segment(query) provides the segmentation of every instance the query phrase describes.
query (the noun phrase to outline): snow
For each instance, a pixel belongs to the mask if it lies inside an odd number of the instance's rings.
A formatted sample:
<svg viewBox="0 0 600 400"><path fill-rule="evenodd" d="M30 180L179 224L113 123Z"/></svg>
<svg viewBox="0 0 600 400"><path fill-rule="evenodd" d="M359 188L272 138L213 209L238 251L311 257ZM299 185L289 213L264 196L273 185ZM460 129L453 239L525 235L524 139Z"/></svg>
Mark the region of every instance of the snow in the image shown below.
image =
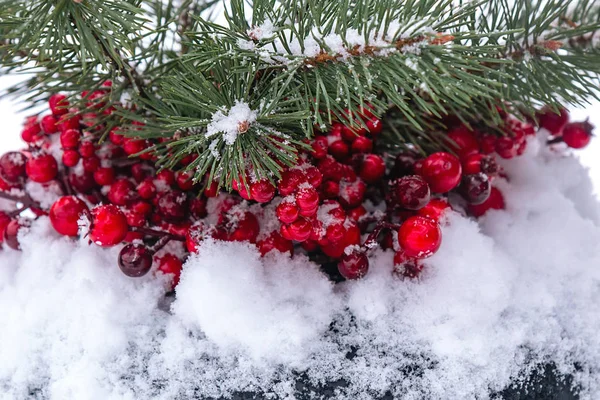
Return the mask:
<svg viewBox="0 0 600 400"><path fill-rule="evenodd" d="M369 398L389 390L397 398L486 398L490 390L499 390L537 362L554 361L561 372L574 374L577 383L583 384L582 398L600 397L600 318L596 310L600 295L600 219L591 181L577 159L532 143L526 156L503 163L511 182L497 181L506 198L507 211L493 211L478 222L452 212L443 226L442 247L426 263L420 280L402 280L391 274L393 253L376 250L370 256L371 269L364 280L332 285L307 258L273 253L262 259L254 248L246 244L205 242L199 253L186 262L173 304L164 301L164 281L151 275L138 279L126 278L115 264L119 248L103 249L56 235L45 218L38 219L22 240L23 253L5 249L0 254L0 390L5 398L20 399L37 392L50 399L161 399L221 396L236 390L261 390L286 398L294 398L294 371L303 373L314 382L345 380L350 384L338 390L337 398Z"/></svg>
<svg viewBox="0 0 600 400"><path fill-rule="evenodd" d="M233 145L239 134L243 134L247 130L249 125L256 121L257 115L257 111L251 110L248 104L240 101L236 101L235 105L228 110L225 109L219 110L212 115L211 121L207 127L206 137L211 137L221 133L227 145Z"/></svg>

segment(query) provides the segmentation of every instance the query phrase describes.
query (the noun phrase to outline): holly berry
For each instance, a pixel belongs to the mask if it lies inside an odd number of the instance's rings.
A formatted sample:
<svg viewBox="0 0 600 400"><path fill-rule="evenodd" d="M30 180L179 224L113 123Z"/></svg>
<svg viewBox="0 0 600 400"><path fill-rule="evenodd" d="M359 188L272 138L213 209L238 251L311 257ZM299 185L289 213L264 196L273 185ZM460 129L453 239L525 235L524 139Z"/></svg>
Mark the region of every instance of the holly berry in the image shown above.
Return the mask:
<svg viewBox="0 0 600 400"><path fill-rule="evenodd" d="M82 135L80 131L73 129L69 129L61 132L60 137L61 146L65 149L74 149L78 147Z"/></svg>
<svg viewBox="0 0 600 400"><path fill-rule="evenodd" d="M497 138L495 145L495 149L497 154L501 157L507 159L513 158L517 155L518 147L514 140L512 138L504 136Z"/></svg>
<svg viewBox="0 0 600 400"><path fill-rule="evenodd" d="M41 154L31 158L26 162L25 167L27 176L33 181L39 183L45 183L51 181L57 176L58 170L58 166L56 160L52 155L46 154Z"/></svg>
<svg viewBox="0 0 600 400"><path fill-rule="evenodd" d="M43 131L48 135L58 132L57 119L54 115L46 115L41 119L40 124Z"/></svg>
<svg viewBox="0 0 600 400"><path fill-rule="evenodd" d="M358 136L352 143L351 147L352 153L356 154L360 153L364 154L371 153L373 149L373 144L372 140L367 138L367 137L362 136Z"/></svg>
<svg viewBox="0 0 600 400"><path fill-rule="evenodd" d="M418 260L410 258L406 255L404 251L397 251L394 256L394 272L403 276L407 278L414 278L418 277L422 270L423 266Z"/></svg>
<svg viewBox="0 0 600 400"><path fill-rule="evenodd" d="M2 211L0 211L0 243L1 245L4 240L4 233L8 224L9 224L11 220L10 216L6 213Z"/></svg>
<svg viewBox="0 0 600 400"><path fill-rule="evenodd" d="M18 238L19 232L25 226L21 221L17 219L12 219L6 226L4 230L4 243L9 247L14 250L21 250L21 245Z"/></svg>
<svg viewBox="0 0 600 400"><path fill-rule="evenodd" d="M278 219L285 224L289 224L295 221L299 216L299 210L297 206L292 202L288 201L284 201L278 205L276 209L276 214Z"/></svg>
<svg viewBox="0 0 600 400"><path fill-rule="evenodd" d="M8 152L0 157L0 175L5 179L11 182L17 182L26 175L26 166L27 158L22 153L18 152Z"/></svg>
<svg viewBox="0 0 600 400"><path fill-rule="evenodd" d="M293 222L287 225L282 225L280 233L285 238L289 240L294 240L300 242L307 240L310 236L312 231L312 227L311 223L304 218L300 217Z"/></svg>
<svg viewBox="0 0 600 400"><path fill-rule="evenodd" d="M504 198L500 190L492 186L490 194L487 200L480 204L476 205L475 204L469 205L468 209L471 214L476 217L480 217L492 209L500 210L505 208Z"/></svg>
<svg viewBox="0 0 600 400"><path fill-rule="evenodd" d="M319 194L312 186L306 185L299 188L295 196L296 198L296 203L301 210L313 210L317 208L319 203Z"/></svg>
<svg viewBox="0 0 600 400"><path fill-rule="evenodd" d="M89 234L92 241L98 245L104 247L114 246L124 240L129 229L125 215L115 205L109 204L111 205L103 205L96 207L91 211L92 215L92 222Z"/></svg>
<svg viewBox="0 0 600 400"><path fill-rule="evenodd" d="M294 247L292 241L284 238L276 231L274 231L256 244L262 256L266 255L268 253L273 250L276 250L282 253L288 253L293 256Z"/></svg>
<svg viewBox="0 0 600 400"><path fill-rule="evenodd" d="M55 94L51 96L48 100L50 108L54 116L60 116L68 113L69 102L66 100L66 96L61 94Z"/></svg>
<svg viewBox="0 0 600 400"><path fill-rule="evenodd" d="M152 265L153 253L149 248L141 244L135 243L131 243L122 248L118 257L118 263L119 267L124 274L130 277L140 277L148 273Z"/></svg>
<svg viewBox="0 0 600 400"><path fill-rule="evenodd" d="M288 196L295 192L298 188L300 184L306 182L307 179L304 173L299 169L293 168L295 169L289 169L283 172L280 180L278 186L279 193L283 196Z"/></svg>
<svg viewBox="0 0 600 400"><path fill-rule="evenodd" d="M77 236L79 229L79 221L82 216L89 216L89 210L86 204L78 198L74 196L63 196L53 203L49 212L49 218L53 227L59 234L67 236Z"/></svg>
<svg viewBox="0 0 600 400"><path fill-rule="evenodd" d="M176 190L166 191L160 194L156 205L157 212L167 221L172 222L177 222L183 220L187 214L187 196L183 192Z"/></svg>
<svg viewBox="0 0 600 400"><path fill-rule="evenodd" d="M491 186L488 176L482 173L466 175L462 178L461 188L461 192L466 200L471 204L476 205L481 204L489 198L491 191Z"/></svg>
<svg viewBox="0 0 600 400"><path fill-rule="evenodd" d="M171 275L170 286L170 291L178 285L183 264L181 260L176 256L170 253L167 253L158 259L158 263L159 265L157 270L166 275Z"/></svg>
<svg viewBox="0 0 600 400"><path fill-rule="evenodd" d="M97 184L101 186L110 185L114 182L115 176L115 170L111 167L100 167L95 170L93 175L95 180Z"/></svg>
<svg viewBox="0 0 600 400"><path fill-rule="evenodd" d="M347 159L349 155L349 147L347 143L342 140L337 140L329 145L329 152L335 159L339 161L343 161Z"/></svg>
<svg viewBox="0 0 600 400"><path fill-rule="evenodd" d="M537 116L539 123L540 127L544 128L554 135L559 135L562 130L569 120L569 114L566 109L561 107L558 109L558 113L554 112L550 107L544 107L541 111Z"/></svg>
<svg viewBox="0 0 600 400"><path fill-rule="evenodd" d="M408 175L390 183L390 196L392 204L411 210L418 210L425 206L430 201L430 191L429 186L425 180L421 176L415 175Z"/></svg>
<svg viewBox="0 0 600 400"><path fill-rule="evenodd" d="M566 124L563 129L562 138L565 143L571 148L580 149L586 147L589 143L591 139L594 126L587 121L582 122L578 122Z"/></svg>
<svg viewBox="0 0 600 400"><path fill-rule="evenodd" d="M127 204L136 198L135 188L132 182L126 178L120 178L111 185L107 196L111 203L122 206Z"/></svg>
<svg viewBox="0 0 600 400"><path fill-rule="evenodd" d="M429 218L418 216L413 216L404 221L398 231L398 242L408 257L421 258L425 258L430 256L438 250L441 244L441 230L438 223Z"/></svg>
<svg viewBox="0 0 600 400"><path fill-rule="evenodd" d="M250 194L252 199L260 203L266 203L272 200L275 195L276 189L270 181L266 179L263 179L259 181L250 184Z"/></svg>
<svg viewBox="0 0 600 400"><path fill-rule="evenodd" d="M258 235L260 231L259 223L255 215L250 212L244 212L241 216L237 216L237 223L235 227L228 237L228 240L233 241L247 241L251 243L255 243Z"/></svg>
<svg viewBox="0 0 600 400"><path fill-rule="evenodd" d="M75 167L78 163L80 159L80 155L78 151L74 150L65 150L63 153L62 158L62 162L64 166L69 167Z"/></svg>
<svg viewBox="0 0 600 400"><path fill-rule="evenodd" d="M446 211L451 208L447 201L443 199L439 198L433 198L422 208L417 211L417 214L421 216L433 219L435 221L439 221Z"/></svg>
<svg viewBox="0 0 600 400"><path fill-rule="evenodd" d="M479 144L474 133L465 126L463 125L453 129L448 132L448 138L452 140L452 146L454 151L458 154L460 158L463 158L479 151Z"/></svg>
<svg viewBox="0 0 600 400"><path fill-rule="evenodd" d="M338 263L338 269L340 273L345 279L350 280L354 280L359 279L365 276L368 271L369 267L369 263L368 258L363 251L354 250L348 254L344 254Z"/></svg>
<svg viewBox="0 0 600 400"><path fill-rule="evenodd" d="M460 182L462 171L461 164L458 158L455 156L446 152L439 152L430 155L424 160L420 169L420 173L428 184L431 190L436 193L445 193L456 187Z"/></svg>
<svg viewBox="0 0 600 400"><path fill-rule="evenodd" d="M364 158L360 167L360 172L359 174L362 180L368 183L372 183L376 182L381 179L384 175L386 166L384 160L380 156L373 154L368 154Z"/></svg>

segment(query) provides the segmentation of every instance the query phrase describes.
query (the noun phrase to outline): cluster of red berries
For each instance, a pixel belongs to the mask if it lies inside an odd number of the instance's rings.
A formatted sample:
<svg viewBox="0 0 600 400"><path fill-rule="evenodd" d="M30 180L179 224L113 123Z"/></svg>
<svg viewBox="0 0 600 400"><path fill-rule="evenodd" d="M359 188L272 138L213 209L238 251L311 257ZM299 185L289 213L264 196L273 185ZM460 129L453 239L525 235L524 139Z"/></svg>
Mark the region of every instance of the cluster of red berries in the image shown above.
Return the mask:
<svg viewBox="0 0 600 400"><path fill-rule="evenodd" d="M319 133L310 143L312 149L302 154L299 165L284 170L277 182L257 178L252 170L233 182L234 193L219 191L217 182L207 182L203 189L192 180L192 173L182 171L193 159L190 155L180 162L181 171L155 170L150 140L126 136L116 128L111 131L106 142L97 144L98 113L112 114L105 100L111 88L109 83L95 92L82 94L87 101L85 113L72 108L64 95L54 95L49 99L51 114L40 118L27 118L22 134L28 149L4 154L0 159L0 196L21 206L10 212L0 212L0 242L19 250L18 231L29 224L22 216L27 208L37 216L47 215L54 229L63 236L90 238L90 242L105 247L126 243L120 252L118 265L127 276L138 277L153 271L170 275L172 288L177 284L183 262L189 254L201 251L200 244L207 239L255 243L262 256L274 250L291 254L301 251L324 264L337 263L332 278L358 279L369 271L369 251L377 247L395 250L394 271L405 277L417 277L423 268L422 260L438 251L442 238L441 227L446 211L452 208L464 210L477 218L491 209L504 209L504 197L492 183L501 173L495 157L512 158L525 152L528 137L536 133L535 125L505 114L505 137L450 121L447 136L451 152L437 152L423 158L413 151L404 151L394 157L376 153L376 143L383 127L379 119L366 110L354 127L335 122L328 131ZM569 123L566 111L556 114L543 109L538 117L541 125L570 146L578 148L588 143L592 127L587 123Z"/></svg>

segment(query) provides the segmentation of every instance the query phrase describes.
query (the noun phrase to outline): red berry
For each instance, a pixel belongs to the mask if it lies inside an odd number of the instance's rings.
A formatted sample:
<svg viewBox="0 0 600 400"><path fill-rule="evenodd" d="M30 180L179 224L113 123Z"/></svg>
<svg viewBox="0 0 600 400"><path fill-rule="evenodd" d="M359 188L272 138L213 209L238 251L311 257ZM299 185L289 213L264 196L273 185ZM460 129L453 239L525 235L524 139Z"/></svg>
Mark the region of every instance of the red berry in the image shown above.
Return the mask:
<svg viewBox="0 0 600 400"><path fill-rule="evenodd" d="M337 140L329 145L329 152L336 160L343 161L347 159L349 155L349 147L347 143L342 140Z"/></svg>
<svg viewBox="0 0 600 400"><path fill-rule="evenodd" d="M96 171L100 166L100 159L96 156L95 155L90 157L82 159L82 165L85 172L92 173Z"/></svg>
<svg viewBox="0 0 600 400"><path fill-rule="evenodd" d="M176 287L179 282L182 268L183 264L181 260L173 254L167 253L158 259L158 271L166 275L171 275L170 290Z"/></svg>
<svg viewBox="0 0 600 400"><path fill-rule="evenodd" d="M86 158L90 157L94 155L96 150L94 143L88 140L89 141L83 141L79 146L79 152L81 156L81 157Z"/></svg>
<svg viewBox="0 0 600 400"><path fill-rule="evenodd" d="M89 234L92 241L96 244L103 247L108 247L113 246L123 241L127 235L128 229L127 219L121 210L114 205L101 205L92 209L92 222Z"/></svg>
<svg viewBox="0 0 600 400"><path fill-rule="evenodd" d="M254 244L260 231L260 227L257 219L255 215L250 212L244 212L239 218L235 227L228 237L228 240L233 241L248 241Z"/></svg>
<svg viewBox="0 0 600 400"><path fill-rule="evenodd" d="M282 253L288 253L292 256L294 249L292 241L284 238L276 231L272 232L266 237L257 243L257 246L262 256L266 255L268 253L273 250L276 250Z"/></svg>
<svg viewBox="0 0 600 400"><path fill-rule="evenodd" d="M151 250L144 245L136 243L130 243L121 249L118 259L119 267L124 274L130 277L140 277L148 273L152 265L153 254Z"/></svg>
<svg viewBox="0 0 600 400"><path fill-rule="evenodd" d="M322 191L322 196L324 199L328 199L337 198L339 194L340 188L340 186L338 182L332 181L327 181L323 184Z"/></svg>
<svg viewBox="0 0 600 400"><path fill-rule="evenodd" d="M195 219L199 219L203 218L207 216L207 207L206 209L207 204L206 199L202 198L194 197L189 201L190 203L189 207L190 213Z"/></svg>
<svg viewBox="0 0 600 400"><path fill-rule="evenodd" d="M156 174L156 179L160 181L164 182L164 184L170 187L174 186L176 184L176 180L175 173L171 170L167 169L163 169L165 170L162 170Z"/></svg>
<svg viewBox="0 0 600 400"><path fill-rule="evenodd" d="M423 266L418 260L408 257L403 251L395 252L394 259L394 272L403 276L407 278L415 278L422 272Z"/></svg>
<svg viewBox="0 0 600 400"><path fill-rule="evenodd" d="M311 165L305 168L304 169L304 173L308 182L311 186L315 188L319 188L322 182L323 178L323 176L319 169L314 166Z"/></svg>
<svg viewBox="0 0 600 400"><path fill-rule="evenodd" d="M418 210L425 206L430 201L430 188L426 181L421 177L417 175L408 175L390 183L390 200L393 205L397 205L403 208L411 210Z"/></svg>
<svg viewBox="0 0 600 400"><path fill-rule="evenodd" d="M491 209L495 209L500 210L505 208L505 204L503 196L499 189L492 187L490 194L487 200L482 203L478 205L469 205L468 209L473 216L478 217L484 215L487 211Z"/></svg>
<svg viewBox="0 0 600 400"><path fill-rule="evenodd" d="M293 202L284 201L278 205L276 209L276 214L278 219L285 224L289 224L293 222L298 218L299 214L299 209Z"/></svg>
<svg viewBox="0 0 600 400"><path fill-rule="evenodd" d="M446 200L438 198L434 198L429 201L429 203L422 208L418 210L417 214L421 216L433 219L435 221L439 221L446 211L446 210L450 209L450 206Z"/></svg>
<svg viewBox="0 0 600 400"><path fill-rule="evenodd" d="M41 128L40 124L36 122L36 123L29 124L25 125L21 133L21 137L24 141L28 143L32 143L38 141L42 139L41 132Z"/></svg>
<svg viewBox="0 0 600 400"><path fill-rule="evenodd" d="M125 137L124 135L117 133L121 131L119 127L114 127L109 133L109 139L113 144L118 145L122 145L124 141Z"/></svg>
<svg viewBox="0 0 600 400"><path fill-rule="evenodd" d="M360 166L360 171L359 175L364 181L368 183L372 183L376 182L381 179L384 175L386 166L384 160L380 156L373 154L367 154L364 158Z"/></svg>
<svg viewBox="0 0 600 400"><path fill-rule="evenodd" d="M458 127L451 130L448 134L448 138L452 140L453 142L451 146L461 159L479 151L479 144L474 133L465 126L462 125Z"/></svg>
<svg viewBox="0 0 600 400"><path fill-rule="evenodd" d="M179 171L175 174L176 178L177 185L181 190L186 191L191 190L194 186L193 178L194 174L190 171Z"/></svg>
<svg viewBox="0 0 600 400"><path fill-rule="evenodd" d="M213 181L204 189L204 195L209 198L217 196L219 192L219 188L218 183L219 182Z"/></svg>
<svg viewBox="0 0 600 400"><path fill-rule="evenodd" d="M61 94L55 94L51 96L48 101L50 109L55 116L59 116L68 113L69 102L66 100L66 96Z"/></svg>
<svg viewBox="0 0 600 400"><path fill-rule="evenodd" d="M57 120L56 116L50 115L46 115L41 119L40 124L42 129L47 135L55 133L58 131Z"/></svg>
<svg viewBox="0 0 600 400"><path fill-rule="evenodd" d="M80 129L81 116L77 114L78 115L64 115L60 116L57 122L57 126L60 132L65 131L69 129ZM70 112L72 113L76 113L79 111L76 109L71 109Z"/></svg>
<svg viewBox="0 0 600 400"><path fill-rule="evenodd" d="M4 240L4 232L7 226L10 222L11 220L10 216L6 213L2 211L0 211L0 243L1 245Z"/></svg>
<svg viewBox="0 0 600 400"><path fill-rule="evenodd" d="M360 205L360 206L353 208L352 209L348 211L348 218L358 222L361 218L367 214L367 211L364 206Z"/></svg>
<svg viewBox="0 0 600 400"><path fill-rule="evenodd" d="M361 136L356 138L353 142L351 146L352 153L357 154L361 154L371 153L373 149L373 141L363 136Z"/></svg>
<svg viewBox="0 0 600 400"><path fill-rule="evenodd" d="M141 201L137 201L131 205L130 209L134 212L138 213L142 215L147 216L152 212L152 205L147 202L143 201L139 200Z"/></svg>
<svg viewBox="0 0 600 400"><path fill-rule="evenodd" d="M459 159L453 155L445 152L440 152L429 155L423 162L420 173L429 185L432 192L439 193L444 193L449 191L456 187L460 182L462 170Z"/></svg>
<svg viewBox="0 0 600 400"><path fill-rule="evenodd" d="M483 135L479 138L480 150L481 148L481 153L486 154L490 154L494 152L495 151L496 141L497 140L496 136L488 134L484 135Z"/></svg>
<svg viewBox="0 0 600 400"><path fill-rule="evenodd" d="M26 225L17 219L12 219L6 226L4 232L4 242L11 248L15 250L21 250L20 244L18 238L18 232Z"/></svg>
<svg viewBox="0 0 600 400"><path fill-rule="evenodd" d="M369 266L369 262L367 257L364 252L355 250L348 254L344 254L341 259L338 263L338 269L340 273L345 279L350 280L354 280L359 279L365 276L368 271Z"/></svg>
<svg viewBox="0 0 600 400"><path fill-rule="evenodd" d="M49 211L49 218L53 227L59 234L67 236L78 236L79 226L78 222L82 215L89 216L89 210L86 204L78 198L74 196L63 196L54 202Z"/></svg>
<svg viewBox="0 0 600 400"><path fill-rule="evenodd" d="M22 153L18 152L8 152L3 155L0 159L0 175L8 181L13 182L17 182L26 175L26 166L27 158Z"/></svg>
<svg viewBox="0 0 600 400"><path fill-rule="evenodd" d="M132 201L135 200L136 196L134 184L126 178L120 178L111 185L107 196L111 203L122 206L127 204Z"/></svg>
<svg viewBox="0 0 600 400"><path fill-rule="evenodd" d="M276 190L275 186L267 179L263 179L259 181L250 184L250 194L252 199L260 203L266 203L270 201L274 198Z"/></svg>
<svg viewBox="0 0 600 400"><path fill-rule="evenodd" d="M383 126L383 125L379 119L375 117L373 117L366 121L367 129L367 130L371 135L375 136L382 132Z"/></svg>
<svg viewBox="0 0 600 400"><path fill-rule="evenodd" d="M40 154L29 159L26 163L26 172L28 177L33 181L39 183L45 183L54 179L58 172L58 166L55 158L49 154Z"/></svg>
<svg viewBox="0 0 600 400"><path fill-rule="evenodd" d="M141 139L125 138L123 145L124 152L128 155L134 155L139 153L143 151L149 147L149 143L145 140Z"/></svg>
<svg viewBox="0 0 600 400"><path fill-rule="evenodd" d="M367 187L365 183L360 179L356 179L355 181L351 182L342 181L340 185L339 192L339 200L341 204L348 208L352 208L358 206L363 202Z"/></svg>
<svg viewBox="0 0 600 400"><path fill-rule="evenodd" d="M60 137L61 146L65 149L74 149L78 147L81 137L81 132L75 129L69 129L61 132Z"/></svg>
<svg viewBox="0 0 600 400"><path fill-rule="evenodd" d="M328 150L328 142L326 137L324 136L317 136L313 141L311 145L312 147L312 154L314 158L319 159L326 157Z"/></svg>
<svg viewBox="0 0 600 400"><path fill-rule="evenodd" d="M146 199L152 199L156 194L157 190L155 185L152 179L151 178L147 178L147 179L140 183L137 187L137 191L141 198Z"/></svg>
<svg viewBox="0 0 600 400"><path fill-rule="evenodd" d="M193 225L189 228L186 234L186 247L189 253L197 253L199 246L206 236L206 228L204 224L200 221Z"/></svg>
<svg viewBox="0 0 600 400"><path fill-rule="evenodd" d="M284 238L289 238L289 240L294 240L300 242L307 240L310 236L312 231L312 226L310 222L303 217L299 217L299 218L290 224L281 226L281 233Z"/></svg>
<svg viewBox="0 0 600 400"><path fill-rule="evenodd" d="M306 185L302 185L298 190L296 194L296 202L298 206L301 210L311 210L318 207L319 201L319 195L317 191L312 186Z"/></svg>
<svg viewBox="0 0 600 400"><path fill-rule="evenodd" d="M283 196L288 196L295 192L301 184L307 181L306 175L299 169L293 168L294 169L289 169L283 172L280 180L278 186L279 193Z"/></svg>
<svg viewBox="0 0 600 400"><path fill-rule="evenodd" d="M362 136L366 133L366 129L364 127L360 126L343 126L341 132L341 137L346 141L351 143L358 137Z"/></svg>
<svg viewBox="0 0 600 400"><path fill-rule="evenodd" d="M155 169L151 166L147 164L143 163L137 163L131 166L131 174L135 181L139 183L143 181L147 178L155 176Z"/></svg>
<svg viewBox="0 0 600 400"><path fill-rule="evenodd" d="M103 186L107 185L111 185L114 181L115 177L115 170L111 167L99 167L94 173L94 179L98 185Z"/></svg>
<svg viewBox="0 0 600 400"><path fill-rule="evenodd" d="M514 140L509 137L504 136L497 138L495 145L495 149L497 154L501 157L507 159L514 158L517 154L517 146Z"/></svg>
<svg viewBox="0 0 600 400"><path fill-rule="evenodd" d="M464 175L461 185L460 190L464 198L471 204L477 205L482 203L487 200L491 192L491 187L488 176L482 173L477 173L479 174Z"/></svg>
<svg viewBox="0 0 600 400"><path fill-rule="evenodd" d="M74 150L66 150L63 152L62 159L62 163L67 167L75 167L78 163L80 159L80 155L78 151Z"/></svg>
<svg viewBox="0 0 600 400"><path fill-rule="evenodd" d="M244 183L240 177L240 180L233 180L232 183L232 188L237 191L238 191L238 193L243 199L248 200L252 200L252 197L249 186L250 186L250 183L247 179Z"/></svg>
<svg viewBox="0 0 600 400"><path fill-rule="evenodd" d="M404 221L398 231L398 242L408 257L421 258L429 257L438 250L441 244L441 230L438 223L429 218L418 216L413 216Z"/></svg>
<svg viewBox="0 0 600 400"><path fill-rule="evenodd" d="M187 215L187 197L185 193L177 190L170 190L161 193L158 198L156 205L157 212L168 222L177 222L183 220Z"/></svg>
<svg viewBox="0 0 600 400"><path fill-rule="evenodd" d="M578 122L566 124L563 129L562 137L564 142L571 148L580 149L586 147L589 143L591 139L594 126L587 121L582 122Z"/></svg>
<svg viewBox="0 0 600 400"><path fill-rule="evenodd" d="M142 227L146 224L146 220L147 220L145 215L134 211L132 210L127 210L125 213L128 225L132 227Z"/></svg>
<svg viewBox="0 0 600 400"><path fill-rule="evenodd" d="M546 106L539 112L537 116L540 126L541 127L546 129L554 135L558 135L563 130L564 126L568 123L569 119L569 114L566 109L561 107L558 109L558 113L555 113L550 107Z"/></svg>
<svg viewBox="0 0 600 400"><path fill-rule="evenodd" d="M68 180L71 185L77 192L82 193L88 193L93 190L96 186L95 181L92 174L84 171L74 171L69 173Z"/></svg>

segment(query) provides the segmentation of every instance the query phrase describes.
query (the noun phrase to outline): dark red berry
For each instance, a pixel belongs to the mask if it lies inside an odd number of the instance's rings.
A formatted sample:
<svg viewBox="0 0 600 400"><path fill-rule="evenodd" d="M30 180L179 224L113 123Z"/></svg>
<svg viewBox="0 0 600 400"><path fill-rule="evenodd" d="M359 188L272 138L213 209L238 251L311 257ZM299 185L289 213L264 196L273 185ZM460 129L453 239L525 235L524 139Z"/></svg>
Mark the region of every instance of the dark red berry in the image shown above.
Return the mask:
<svg viewBox="0 0 600 400"><path fill-rule="evenodd" d="M94 143L88 140L87 141L83 141L79 146L79 152L81 156L81 157L86 158L90 157L94 155L96 150Z"/></svg>
<svg viewBox="0 0 600 400"><path fill-rule="evenodd" d="M393 205L412 210L418 210L425 206L430 201L430 191L429 186L423 178L417 175L410 175L398 179L390 183L390 198Z"/></svg>
<svg viewBox="0 0 600 400"><path fill-rule="evenodd" d="M88 193L92 191L96 186L93 174L83 171L72 171L68 176L69 182L75 191L81 193Z"/></svg>
<svg viewBox="0 0 600 400"><path fill-rule="evenodd" d="M335 159L339 161L343 161L347 159L350 152L348 144L342 140L337 140L329 145L329 152Z"/></svg>
<svg viewBox="0 0 600 400"><path fill-rule="evenodd" d="M441 244L441 230L438 223L432 219L420 216L413 216L404 221L398 231L398 242L408 257L421 258L429 257L438 250Z"/></svg>
<svg viewBox="0 0 600 400"><path fill-rule="evenodd" d="M373 117L366 121L367 129L367 130L371 135L375 136L382 132L383 126L383 125L379 119L375 117Z"/></svg>
<svg viewBox="0 0 600 400"><path fill-rule="evenodd" d="M13 182L17 182L26 175L26 166L27 158L22 153L18 152L8 152L3 155L0 159L0 175L8 181Z"/></svg>
<svg viewBox="0 0 600 400"><path fill-rule="evenodd" d="M103 186L107 185L111 185L114 181L115 177L115 170L111 167L100 167L95 170L94 175L94 179L98 185Z"/></svg>
<svg viewBox="0 0 600 400"><path fill-rule="evenodd" d="M118 259L119 267L124 274L130 277L140 277L148 273L152 265L153 257L152 251L147 247L141 244L135 243L130 243L121 249Z"/></svg>
<svg viewBox="0 0 600 400"><path fill-rule="evenodd" d="M463 125L455 128L448 132L448 137L453 142L451 146L455 153L461 158L465 157L478 152L479 150L479 144L474 133L465 126Z"/></svg>
<svg viewBox="0 0 600 400"><path fill-rule="evenodd" d="M503 196L499 189L492 187L491 192L487 200L482 203L478 205L469 205L468 209L473 216L479 217L487 213L490 209L494 209L501 210L505 208L505 204Z"/></svg>
<svg viewBox="0 0 600 400"><path fill-rule="evenodd" d="M456 187L460 182L462 171L461 165L459 159L453 155L445 152L440 152L429 155L423 162L420 173L429 185L432 192L439 193L445 193Z"/></svg>
<svg viewBox="0 0 600 400"><path fill-rule="evenodd" d="M168 222L177 222L183 220L187 215L187 197L185 193L177 190L170 190L161 193L158 198L156 205L157 212Z"/></svg>
<svg viewBox="0 0 600 400"><path fill-rule="evenodd" d="M554 135L559 135L562 130L569 120L569 115L568 111L564 108L560 107L557 114L551 107L545 106L537 115L540 127L544 128Z"/></svg>
<svg viewBox="0 0 600 400"><path fill-rule="evenodd" d="M108 247L113 246L123 241L127 235L128 229L127 219L121 210L114 205L100 205L91 210L92 216L92 222L89 234L92 241L96 244L103 247Z"/></svg>
<svg viewBox="0 0 600 400"><path fill-rule="evenodd" d="M409 257L402 251L397 251L394 256L394 273L402 275L404 277L413 279L419 276L424 266L417 260Z"/></svg>
<svg viewBox="0 0 600 400"><path fill-rule="evenodd" d="M513 139L509 137L504 136L497 138L495 145L495 149L497 154L501 157L507 159L513 158L517 155L517 151L518 147Z"/></svg>
<svg viewBox="0 0 600 400"><path fill-rule="evenodd" d="M417 211L418 215L425 217L431 218L435 221L439 221L446 211L450 209L450 206L446 200L439 198L434 198L429 201L429 203L422 208Z"/></svg>
<svg viewBox="0 0 600 400"><path fill-rule="evenodd" d="M564 142L571 148L580 149L586 147L589 143L591 139L594 126L587 121L582 122L578 122L566 124L563 129L562 137Z"/></svg>
<svg viewBox="0 0 600 400"><path fill-rule="evenodd" d="M487 176L483 173L479 173L477 174L465 175L462 180L460 191L466 200L471 204L478 205L487 200L491 192L491 185Z"/></svg>
<svg viewBox="0 0 600 400"><path fill-rule="evenodd" d="M176 174L176 179L177 185L181 190L186 191L190 190L194 187L193 176L194 176L192 172L190 171L178 171Z"/></svg>
<svg viewBox="0 0 600 400"><path fill-rule="evenodd" d="M111 203L122 206L127 204L137 198L134 185L131 181L126 178L121 178L112 183L107 196Z"/></svg>
<svg viewBox="0 0 600 400"><path fill-rule="evenodd" d="M86 204L78 198L74 196L63 196L54 202L49 211L49 218L53 227L59 234L67 236L77 236L79 229L79 221L83 215L89 217L89 210Z"/></svg>
<svg viewBox="0 0 600 400"><path fill-rule="evenodd" d="M274 231L256 244L262 256L266 255L268 253L273 250L276 250L282 253L288 253L293 256L294 247L292 241L284 238L276 231Z"/></svg>
<svg viewBox="0 0 600 400"><path fill-rule="evenodd" d="M12 219L6 226L4 233L4 243L14 250L21 250L20 244L18 239L18 235L19 231L25 227L25 224L21 221L17 219Z"/></svg>
<svg viewBox="0 0 600 400"><path fill-rule="evenodd" d="M137 191L141 198L146 199L152 199L156 194L157 190L155 185L152 179L151 178L147 178L147 179L140 183L137 187Z"/></svg>
<svg viewBox="0 0 600 400"><path fill-rule="evenodd" d="M307 181L306 175L299 169L294 168L286 170L282 173L281 178L278 184L278 190L282 196L286 196L290 195L296 191L301 184Z"/></svg>
<svg viewBox="0 0 600 400"><path fill-rule="evenodd" d="M348 254L344 254L338 263L338 269L340 273L345 279L350 280L354 280L359 279L365 276L368 271L369 267L369 263L368 258L365 253L361 251L355 250Z"/></svg>
<svg viewBox="0 0 600 400"><path fill-rule="evenodd" d="M285 224L289 224L295 221L299 216L299 210L295 203L286 201L284 201L278 205L276 209L276 214L278 219Z"/></svg>
<svg viewBox="0 0 600 400"><path fill-rule="evenodd" d="M372 140L367 138L368 137L360 136L355 139L352 143L351 147L352 153L357 154L363 153L364 154L372 152L373 148L373 144Z"/></svg>
<svg viewBox="0 0 600 400"><path fill-rule="evenodd" d="M255 215L250 212L244 212L241 216L239 215L237 216L237 220L234 226L227 239L231 241L247 241L251 243L255 243L258 235L260 231L260 226L258 220Z"/></svg>
<svg viewBox="0 0 600 400"><path fill-rule="evenodd" d="M39 183L45 183L54 179L58 172L58 165L55 158L49 154L40 154L29 159L26 163L26 172L28 177L33 181Z"/></svg>
<svg viewBox="0 0 600 400"><path fill-rule="evenodd" d="M191 214L195 219L199 219L203 218L207 216L207 206L206 199L202 198L194 197L189 202L189 209Z"/></svg>
<svg viewBox="0 0 600 400"><path fill-rule="evenodd" d="M313 141L311 147L312 145L312 154L314 158L319 159L323 158L327 155L328 149L328 142L326 137L324 136L317 136Z"/></svg>
<svg viewBox="0 0 600 400"><path fill-rule="evenodd" d="M100 166L100 159L96 156L95 155L90 157L82 159L82 164L84 171L88 172L89 173L94 173Z"/></svg>

